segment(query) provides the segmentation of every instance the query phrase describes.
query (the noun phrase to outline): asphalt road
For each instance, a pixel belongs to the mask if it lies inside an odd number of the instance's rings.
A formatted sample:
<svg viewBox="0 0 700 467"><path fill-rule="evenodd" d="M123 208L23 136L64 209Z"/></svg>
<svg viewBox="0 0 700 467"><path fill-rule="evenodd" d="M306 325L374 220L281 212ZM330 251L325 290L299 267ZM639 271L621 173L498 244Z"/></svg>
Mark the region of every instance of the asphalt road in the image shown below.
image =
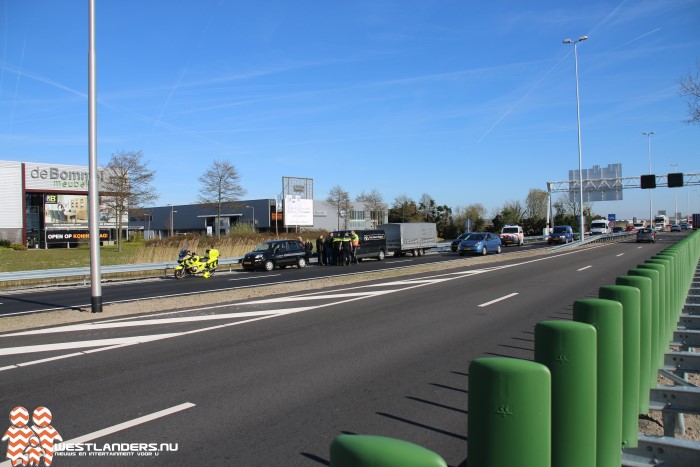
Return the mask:
<svg viewBox="0 0 700 467"><path fill-rule="evenodd" d="M384 435L417 443L442 455L450 466L464 465L467 451L468 362L487 355L532 359L534 324L545 319L570 319L573 300L597 296L598 287L615 283L614 279L669 245L667 236L655 244L615 243L580 251L416 275L212 307L37 330L0 334L0 413L8 414L13 407L48 407L53 413L52 425L70 446L78 442L91 443L93 451L115 443L127 453L91 453L55 456L53 465L147 465L316 466L329 464L329 446L336 434L347 433ZM170 451L131 453L132 448L148 451L148 443L164 443ZM126 443L147 443L143 449Z"/></svg>

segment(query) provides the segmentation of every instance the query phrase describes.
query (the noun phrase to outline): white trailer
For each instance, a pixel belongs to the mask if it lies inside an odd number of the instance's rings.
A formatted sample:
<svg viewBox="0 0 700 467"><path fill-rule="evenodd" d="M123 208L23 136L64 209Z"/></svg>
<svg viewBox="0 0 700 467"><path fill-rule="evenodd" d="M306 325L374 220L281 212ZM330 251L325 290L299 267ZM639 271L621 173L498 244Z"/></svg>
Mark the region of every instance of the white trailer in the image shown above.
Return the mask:
<svg viewBox="0 0 700 467"><path fill-rule="evenodd" d="M377 226L377 229L384 230L386 237L387 253L393 253L394 256L402 256L410 252L414 256L421 256L428 249L437 247L437 229L435 223L388 223Z"/></svg>

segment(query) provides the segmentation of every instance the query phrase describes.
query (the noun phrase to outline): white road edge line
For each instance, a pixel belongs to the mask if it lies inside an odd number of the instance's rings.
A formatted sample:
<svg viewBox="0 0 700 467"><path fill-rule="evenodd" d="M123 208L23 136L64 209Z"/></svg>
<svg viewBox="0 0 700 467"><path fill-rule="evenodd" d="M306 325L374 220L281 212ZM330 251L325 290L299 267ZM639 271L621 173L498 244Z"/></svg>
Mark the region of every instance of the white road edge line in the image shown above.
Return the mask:
<svg viewBox="0 0 700 467"><path fill-rule="evenodd" d="M624 253L621 253L616 255L618 257L620 257L624 255Z"/></svg>
<svg viewBox="0 0 700 467"><path fill-rule="evenodd" d="M577 273L578 272L588 269L592 267L593 266L589 265L579 269L577 269Z"/></svg>
<svg viewBox="0 0 700 467"><path fill-rule="evenodd" d="M486 307L493 304L507 299L518 295L520 293L512 293L507 295L491 301L478 305L480 307Z"/></svg>

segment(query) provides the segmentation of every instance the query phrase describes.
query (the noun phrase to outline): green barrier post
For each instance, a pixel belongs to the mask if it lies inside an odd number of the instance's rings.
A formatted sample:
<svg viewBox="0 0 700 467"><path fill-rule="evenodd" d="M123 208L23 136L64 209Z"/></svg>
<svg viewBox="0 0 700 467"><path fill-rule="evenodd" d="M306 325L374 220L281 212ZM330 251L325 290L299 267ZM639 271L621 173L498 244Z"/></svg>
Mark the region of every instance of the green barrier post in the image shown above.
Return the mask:
<svg viewBox="0 0 700 467"><path fill-rule="evenodd" d="M599 292L600 299L614 300L621 303L623 308L623 363L622 374L623 378L622 425L622 448L637 447L638 433L638 420L640 401L640 294L637 288L618 285L600 287Z"/></svg>
<svg viewBox="0 0 700 467"><path fill-rule="evenodd" d="M656 357L657 355L656 365L657 369L663 367L663 362L665 350L666 328L666 324L668 320L666 316L666 269L661 260L653 263L651 260L637 266L637 269L647 269L657 271L658 275L658 317L657 342Z"/></svg>
<svg viewBox="0 0 700 467"><path fill-rule="evenodd" d="M396 439L378 436L360 435L339 435L333 441L330 448L330 467L447 467L447 463L438 454L415 444Z"/></svg>
<svg viewBox="0 0 700 467"><path fill-rule="evenodd" d="M648 414L649 405L651 373L651 329L652 285L651 279L641 276L628 275L616 278L616 285L632 287L639 290L639 357L639 363L640 367L638 388L639 390L639 401L638 414ZM625 311L625 305L623 302L623 318Z"/></svg>
<svg viewBox="0 0 700 467"><path fill-rule="evenodd" d="M526 466L551 467L551 376L547 367L538 363L519 359L498 357L474 359L469 366L468 437L468 461L470 466L481 467Z"/></svg>
<svg viewBox="0 0 700 467"><path fill-rule="evenodd" d="M660 257L656 258L652 258L646 261L645 264L661 264L664 268L664 280L662 284L660 296L663 300L664 322L664 335L661 343L662 351L665 352L672 337L672 322L673 324L671 299L672 291L672 279L671 262L670 258Z"/></svg>
<svg viewBox="0 0 700 467"><path fill-rule="evenodd" d="M648 387L656 387L658 378L657 357L656 353L658 346L658 280L659 276L657 271L640 268L628 270L628 275L646 278L651 282L643 282L649 285L648 295L643 289L643 285L640 285L641 298L640 348L641 364L647 364L648 368L644 373L650 379L646 388L648 398ZM632 283L626 283L630 281L622 280L618 285L636 286ZM648 403L647 406L647 411L642 413L648 413Z"/></svg>
<svg viewBox="0 0 700 467"><path fill-rule="evenodd" d="M634 274L630 272L630 275L640 275L648 277L652 280L652 308L651 312L652 328L652 345L651 366L653 375L651 380L653 388L656 384L657 370L663 366L663 355L661 343L665 334L665 317L663 312L662 297L663 283L663 266L659 264L649 264L645 263L637 266L638 273Z"/></svg>
<svg viewBox="0 0 700 467"><path fill-rule="evenodd" d="M621 465L623 366L623 305L617 301L594 299L582 299L574 302L573 307L573 317L575 321L589 324L595 326L597 333L597 381L596 398L597 402L596 417L596 467L605 467Z"/></svg>
<svg viewBox="0 0 700 467"><path fill-rule="evenodd" d="M535 361L548 367L551 373L552 409L552 466L589 467L594 465L596 460L595 446L596 442L596 329L589 324L571 321L556 320L539 322L535 328Z"/></svg>

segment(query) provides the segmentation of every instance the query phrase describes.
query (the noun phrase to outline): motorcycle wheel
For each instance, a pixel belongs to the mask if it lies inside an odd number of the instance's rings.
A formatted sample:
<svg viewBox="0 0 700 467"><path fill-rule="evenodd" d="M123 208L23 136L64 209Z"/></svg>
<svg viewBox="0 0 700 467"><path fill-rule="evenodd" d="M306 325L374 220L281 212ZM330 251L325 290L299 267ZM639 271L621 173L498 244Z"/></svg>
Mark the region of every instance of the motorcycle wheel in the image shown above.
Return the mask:
<svg viewBox="0 0 700 467"><path fill-rule="evenodd" d="M184 277L185 273L184 267L179 269L175 269L174 276L177 279L181 279Z"/></svg>

